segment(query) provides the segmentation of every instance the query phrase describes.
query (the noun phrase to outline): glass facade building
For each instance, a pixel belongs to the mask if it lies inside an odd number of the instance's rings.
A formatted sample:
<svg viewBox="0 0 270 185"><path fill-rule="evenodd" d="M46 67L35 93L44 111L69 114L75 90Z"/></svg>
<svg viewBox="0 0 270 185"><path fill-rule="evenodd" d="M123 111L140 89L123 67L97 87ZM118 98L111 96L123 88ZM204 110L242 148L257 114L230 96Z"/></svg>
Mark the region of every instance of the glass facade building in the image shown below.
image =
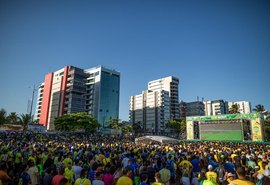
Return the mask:
<svg viewBox="0 0 270 185"><path fill-rule="evenodd" d="M89 76L87 80L88 82L87 87L88 85L86 96L90 99L87 99L86 110L95 117L100 124L104 127L108 126L109 119L119 118L119 106L120 84L120 73L114 70L110 70L101 66L97 67L85 70L85 71Z"/></svg>
<svg viewBox="0 0 270 185"><path fill-rule="evenodd" d="M119 104L120 82L120 73L114 70L108 69L102 66L100 66L84 70L73 66L65 66L65 67L55 72L49 73L45 76L45 80L39 88L38 101L36 111L37 119L40 119L40 124L46 126L48 130L54 130L54 119L59 116L79 112L86 112L93 116L102 126L108 126L108 122L110 119L119 117Z"/></svg>

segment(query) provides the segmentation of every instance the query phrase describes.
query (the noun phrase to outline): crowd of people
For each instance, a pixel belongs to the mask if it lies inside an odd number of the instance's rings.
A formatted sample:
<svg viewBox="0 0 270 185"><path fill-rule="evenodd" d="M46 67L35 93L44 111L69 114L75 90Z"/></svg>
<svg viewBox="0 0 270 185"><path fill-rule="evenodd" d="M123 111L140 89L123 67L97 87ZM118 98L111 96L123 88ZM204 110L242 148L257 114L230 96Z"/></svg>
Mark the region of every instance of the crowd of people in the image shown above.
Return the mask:
<svg viewBox="0 0 270 185"><path fill-rule="evenodd" d="M176 144L142 143L135 143L132 137L127 138L79 133L51 134L42 134L10 132L0 134L0 185L43 185L182 185L250 185L254 184L263 185L270 185L270 145L256 143L218 142L180 142Z"/></svg>

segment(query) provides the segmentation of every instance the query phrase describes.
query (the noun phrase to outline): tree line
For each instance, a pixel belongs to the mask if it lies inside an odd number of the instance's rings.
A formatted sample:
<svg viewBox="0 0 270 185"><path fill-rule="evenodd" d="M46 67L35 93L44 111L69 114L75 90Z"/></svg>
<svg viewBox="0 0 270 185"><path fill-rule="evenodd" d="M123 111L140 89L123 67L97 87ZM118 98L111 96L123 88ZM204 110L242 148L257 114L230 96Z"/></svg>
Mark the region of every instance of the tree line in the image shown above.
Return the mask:
<svg viewBox="0 0 270 185"><path fill-rule="evenodd" d="M54 123L56 131L76 131L81 130L87 132L95 132L101 129L99 128L105 129L113 129L119 131L124 134L129 132L133 132L136 135L145 133L140 122L134 123L135 124L130 124L117 118L113 118L108 121L108 125L104 126L104 128L101 125L97 120L90 115L84 112L77 112L79 113L68 114L55 118ZM25 132L28 128L29 123L38 123L40 120L31 121L34 119L28 114L24 114L18 115L15 111L8 114L5 109L0 109L0 125L20 125ZM177 135L178 133L180 138L185 138L186 128L186 122L184 118L179 120L171 120L166 124L166 128L168 128ZM270 115L268 111L264 107L264 106L259 104L254 107L253 111L264 115L264 127L266 135L266 139L270 141ZM238 104L233 104L229 111L232 114L236 114L240 113Z"/></svg>

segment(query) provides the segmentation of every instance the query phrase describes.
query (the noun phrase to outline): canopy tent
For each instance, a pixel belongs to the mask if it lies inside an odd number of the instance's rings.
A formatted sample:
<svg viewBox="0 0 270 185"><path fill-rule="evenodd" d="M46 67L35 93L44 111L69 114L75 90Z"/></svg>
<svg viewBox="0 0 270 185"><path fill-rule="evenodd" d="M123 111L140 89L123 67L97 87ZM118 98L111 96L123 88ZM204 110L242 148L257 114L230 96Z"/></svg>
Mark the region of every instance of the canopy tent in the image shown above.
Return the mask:
<svg viewBox="0 0 270 185"><path fill-rule="evenodd" d="M146 143L157 142L161 144L165 144L168 143L173 144L171 143L176 143L179 141L177 140L169 137L163 136L142 136L144 137L135 138L135 142L136 144L139 143Z"/></svg>

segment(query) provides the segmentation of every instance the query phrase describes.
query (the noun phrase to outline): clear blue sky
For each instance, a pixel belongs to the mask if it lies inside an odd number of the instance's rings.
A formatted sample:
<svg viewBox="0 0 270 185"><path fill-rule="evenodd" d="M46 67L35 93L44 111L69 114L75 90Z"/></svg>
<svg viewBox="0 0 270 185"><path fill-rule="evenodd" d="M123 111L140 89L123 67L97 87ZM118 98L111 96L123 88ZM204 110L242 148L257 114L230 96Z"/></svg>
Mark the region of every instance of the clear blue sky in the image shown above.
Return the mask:
<svg viewBox="0 0 270 185"><path fill-rule="evenodd" d="M210 100L221 99L229 101L237 101L244 100L251 101L253 107L258 104L262 104L270 111L270 0L233 0L176 1L143 0L103 1L81 0L25 1L0 0L0 59L1 63L0 72L0 108L4 108L9 112L26 113L28 100L31 99L32 89L27 87L42 82L46 73L57 70L67 65L71 65L83 68L88 68L101 65L121 71L120 118L128 121L129 97L140 93L147 88L147 82L156 79L172 75L180 79L179 94L182 101L195 101L197 96Z"/></svg>

